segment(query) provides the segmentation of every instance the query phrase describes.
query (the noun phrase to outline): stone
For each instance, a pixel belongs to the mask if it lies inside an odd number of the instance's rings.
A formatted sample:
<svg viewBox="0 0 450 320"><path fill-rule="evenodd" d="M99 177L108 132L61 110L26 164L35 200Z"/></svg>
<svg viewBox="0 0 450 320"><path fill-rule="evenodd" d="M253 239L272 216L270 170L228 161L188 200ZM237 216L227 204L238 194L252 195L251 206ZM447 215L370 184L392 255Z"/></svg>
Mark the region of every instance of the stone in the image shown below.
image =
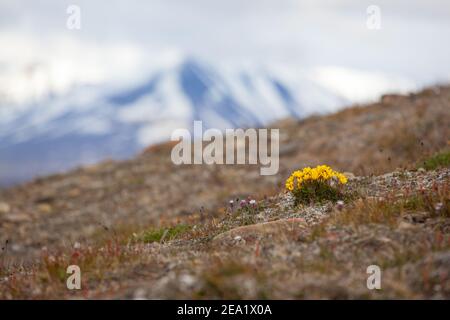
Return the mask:
<svg viewBox="0 0 450 320"><path fill-rule="evenodd" d="M17 223L28 221L31 219L29 215L21 213L16 213L18 214L13 214L6 216L6 220L10 222Z"/></svg>
<svg viewBox="0 0 450 320"><path fill-rule="evenodd" d="M4 202L0 202L0 213L8 213L10 211L10 207L9 204L8 204Z"/></svg>
<svg viewBox="0 0 450 320"><path fill-rule="evenodd" d="M42 203L37 206L37 207L40 213L45 213L43 214L51 213L52 211L52 206L50 204L46 203Z"/></svg>
<svg viewBox="0 0 450 320"><path fill-rule="evenodd" d="M347 178L349 180L355 179L357 177L351 172L343 172L343 173Z"/></svg>
<svg viewBox="0 0 450 320"><path fill-rule="evenodd" d="M136 300L146 300L147 291L143 288L139 288L135 290L133 294L133 299Z"/></svg>
<svg viewBox="0 0 450 320"><path fill-rule="evenodd" d="M213 239L213 243L236 243L236 238L239 239L239 242L244 241L246 242L255 240L262 237L275 236L284 236L287 232L292 231L300 230L306 227L306 221L302 218L287 218L268 222L238 227L218 235Z"/></svg>
<svg viewBox="0 0 450 320"><path fill-rule="evenodd" d="M402 221L400 221L398 225L398 229L405 230L409 229L413 229L417 227L412 224L408 222Z"/></svg>

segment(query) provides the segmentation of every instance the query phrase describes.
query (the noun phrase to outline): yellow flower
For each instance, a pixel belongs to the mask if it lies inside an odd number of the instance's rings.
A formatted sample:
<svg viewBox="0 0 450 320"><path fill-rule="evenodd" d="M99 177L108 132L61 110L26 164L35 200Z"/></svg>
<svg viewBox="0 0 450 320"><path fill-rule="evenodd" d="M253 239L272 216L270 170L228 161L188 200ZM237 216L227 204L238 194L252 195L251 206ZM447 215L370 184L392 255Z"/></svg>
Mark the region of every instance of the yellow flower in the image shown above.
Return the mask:
<svg viewBox="0 0 450 320"><path fill-rule="evenodd" d="M346 184L348 180L347 179L345 175L341 174L340 175L339 173L338 178L341 184Z"/></svg>
<svg viewBox="0 0 450 320"><path fill-rule="evenodd" d="M346 176L339 172L332 170L329 166L325 165L320 165L314 168L306 167L301 170L297 170L292 173L290 177L286 181L286 189L290 191L294 191L295 187L295 180L296 182L296 186L299 190L301 188L303 183L310 181L316 181L325 182L333 178L337 179L341 184L346 184L348 180Z"/></svg>

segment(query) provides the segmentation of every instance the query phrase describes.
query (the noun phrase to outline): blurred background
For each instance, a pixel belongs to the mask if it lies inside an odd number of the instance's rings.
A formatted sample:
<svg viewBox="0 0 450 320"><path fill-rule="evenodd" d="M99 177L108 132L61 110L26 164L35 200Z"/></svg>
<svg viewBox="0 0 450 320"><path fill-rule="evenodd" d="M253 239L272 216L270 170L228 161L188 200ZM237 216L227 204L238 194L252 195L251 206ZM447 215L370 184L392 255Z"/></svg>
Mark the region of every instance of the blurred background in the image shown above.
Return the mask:
<svg viewBox="0 0 450 320"><path fill-rule="evenodd" d="M444 0L419 1L393 0L362 1L358 0L299 1L287 0L212 1L208 0L96 1L43 1L0 0L0 186L11 185L41 175L62 171L80 165L94 163L107 158L121 159L130 157L149 145L170 139L171 132L177 128L191 128L193 120L203 120L205 127L223 128L262 126L281 118L292 117L301 118L311 114L329 112L357 103L372 102L385 93L401 93L419 89L428 85L449 83L450 75L450 3ZM367 27L369 5L376 5L380 10L380 30ZM79 7L80 29L68 29L67 22L74 12L66 12L71 5Z"/></svg>

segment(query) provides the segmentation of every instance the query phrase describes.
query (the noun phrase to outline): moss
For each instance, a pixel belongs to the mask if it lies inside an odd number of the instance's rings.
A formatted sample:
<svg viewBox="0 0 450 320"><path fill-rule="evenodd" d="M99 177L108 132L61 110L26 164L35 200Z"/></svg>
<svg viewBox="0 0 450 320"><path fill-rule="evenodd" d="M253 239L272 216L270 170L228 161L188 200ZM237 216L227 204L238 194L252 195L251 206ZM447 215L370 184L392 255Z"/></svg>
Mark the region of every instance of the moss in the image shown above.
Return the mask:
<svg viewBox="0 0 450 320"><path fill-rule="evenodd" d="M450 151L446 151L438 153L437 153L423 161L423 167L427 170L434 170L443 167L449 167L450 165Z"/></svg>
<svg viewBox="0 0 450 320"><path fill-rule="evenodd" d="M191 226L183 224L178 225L173 227L156 229L145 231L142 236L142 241L146 243L157 242L164 240L169 241L177 238L191 229Z"/></svg>

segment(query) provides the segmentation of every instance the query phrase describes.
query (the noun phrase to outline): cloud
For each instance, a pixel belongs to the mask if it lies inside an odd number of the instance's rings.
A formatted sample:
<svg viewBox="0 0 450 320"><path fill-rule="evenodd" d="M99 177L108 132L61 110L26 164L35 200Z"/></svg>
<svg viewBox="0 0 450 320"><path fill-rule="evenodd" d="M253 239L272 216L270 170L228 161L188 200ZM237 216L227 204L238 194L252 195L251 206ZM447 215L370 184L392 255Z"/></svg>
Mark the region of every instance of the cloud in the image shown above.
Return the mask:
<svg viewBox="0 0 450 320"><path fill-rule="evenodd" d="M82 0L75 1L81 8L82 30L70 30L66 28L67 6L73 2L45 0L37 2L22 0L3 0L0 5L0 89L0 106L8 101L23 102L41 98L50 92L61 93L78 84L101 83L117 79L123 82L131 82L156 67L173 63L183 57L192 55L216 63L241 63L247 61L264 64L281 63L287 65L316 68L328 65L371 72L380 72L405 77L420 84L448 80L450 76L450 44L445 41L450 33L450 4L445 0L418 1L376 1L382 11L382 30L372 32L366 28L366 9L371 1L343 0L313 1L228 0L224 1L194 0L111 1L103 0L96 1Z"/></svg>

